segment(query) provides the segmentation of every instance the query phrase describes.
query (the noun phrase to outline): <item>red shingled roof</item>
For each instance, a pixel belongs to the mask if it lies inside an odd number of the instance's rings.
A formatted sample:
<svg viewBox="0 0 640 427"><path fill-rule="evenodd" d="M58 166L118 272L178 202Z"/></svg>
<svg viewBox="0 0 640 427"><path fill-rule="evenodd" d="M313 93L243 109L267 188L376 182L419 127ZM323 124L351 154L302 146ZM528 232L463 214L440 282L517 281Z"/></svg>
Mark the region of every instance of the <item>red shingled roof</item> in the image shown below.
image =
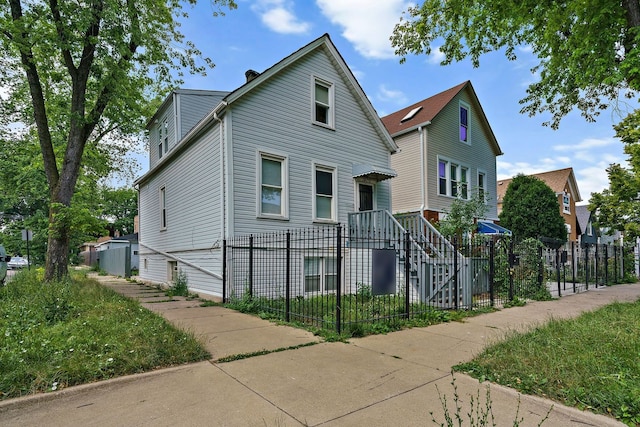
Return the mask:
<svg viewBox="0 0 640 427"><path fill-rule="evenodd" d="M397 133L416 126L423 123L431 121L454 97L470 83L469 80L458 85L425 99L386 116L381 119L388 131L392 136ZM411 118L402 122L402 120L405 116L414 109L419 107L423 107Z"/></svg>

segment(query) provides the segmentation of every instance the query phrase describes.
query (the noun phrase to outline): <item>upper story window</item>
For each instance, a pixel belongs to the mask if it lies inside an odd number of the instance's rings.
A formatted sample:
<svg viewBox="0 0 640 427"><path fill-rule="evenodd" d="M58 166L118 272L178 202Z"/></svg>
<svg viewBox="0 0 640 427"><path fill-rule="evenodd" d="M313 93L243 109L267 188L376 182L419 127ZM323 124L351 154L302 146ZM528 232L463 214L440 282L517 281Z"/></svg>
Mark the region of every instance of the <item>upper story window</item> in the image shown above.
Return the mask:
<svg viewBox="0 0 640 427"><path fill-rule="evenodd" d="M166 118L158 125L158 158L160 159L168 150L168 121Z"/></svg>
<svg viewBox="0 0 640 427"><path fill-rule="evenodd" d="M459 111L459 137L460 141L466 143L470 143L469 134L470 121L469 112L469 106L460 102Z"/></svg>
<svg viewBox="0 0 640 427"><path fill-rule="evenodd" d="M572 213L571 212L570 199L570 194L565 192L563 195L563 213L568 214Z"/></svg>
<svg viewBox="0 0 640 427"><path fill-rule="evenodd" d="M330 167L315 165L314 172L314 220L327 221L335 221L336 217L336 178L335 180L336 169Z"/></svg>
<svg viewBox="0 0 640 427"><path fill-rule="evenodd" d="M334 85L318 78L313 78L313 122L327 127L334 128Z"/></svg>
<svg viewBox="0 0 640 427"><path fill-rule="evenodd" d="M440 159L438 162L438 194L446 196L457 197L464 199L469 199L469 169L456 163L446 160Z"/></svg>
<svg viewBox="0 0 640 427"><path fill-rule="evenodd" d="M478 189L477 187L479 201L480 200L485 201L486 193L486 173L479 171L478 172L478 182L477 180Z"/></svg>
<svg viewBox="0 0 640 427"><path fill-rule="evenodd" d="M259 197L259 216L274 217L286 217L287 210L287 189L286 158L284 157L261 153L259 161L260 190Z"/></svg>

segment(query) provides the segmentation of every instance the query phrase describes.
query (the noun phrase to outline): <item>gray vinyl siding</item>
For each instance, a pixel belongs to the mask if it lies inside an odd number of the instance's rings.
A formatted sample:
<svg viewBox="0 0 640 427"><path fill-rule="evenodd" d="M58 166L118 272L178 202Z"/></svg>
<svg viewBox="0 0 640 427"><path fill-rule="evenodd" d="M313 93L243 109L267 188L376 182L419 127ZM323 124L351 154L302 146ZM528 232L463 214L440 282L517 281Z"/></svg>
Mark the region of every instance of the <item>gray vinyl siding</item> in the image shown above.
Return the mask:
<svg viewBox="0 0 640 427"><path fill-rule="evenodd" d="M457 162L461 165L469 167L470 179L470 186L473 191L477 188L477 175L479 169L486 173L486 191L489 209L486 217L497 219L496 201L497 197L496 155L491 146L486 127L483 122L478 103L473 103L467 92L463 91L454 98L432 121L428 128L428 146L427 163L428 176L426 181L427 187L428 209L438 211L447 211L453 198L438 194L438 156ZM459 141L459 100L469 105L471 119L470 124L470 145Z"/></svg>
<svg viewBox="0 0 640 427"><path fill-rule="evenodd" d="M179 131L179 136L178 140L180 140L203 118L218 104L228 92L208 91L194 91L178 91L179 95L180 126Z"/></svg>
<svg viewBox="0 0 640 427"><path fill-rule="evenodd" d="M393 197L393 212L397 213L418 211L422 203L421 196L422 192L421 181L421 154L419 133L415 131L396 137L395 141L399 148L399 152L391 156L391 164L398 174L391 182L391 186Z"/></svg>
<svg viewBox="0 0 640 427"><path fill-rule="evenodd" d="M352 165L366 163L378 166L389 167L389 151L374 129L343 78L323 51L319 50L287 68L259 86L232 105L230 109L232 124L230 131L232 139L233 161L233 192L234 234L256 233L282 229L312 226L313 187L313 163L337 167L337 221L343 223L347 222L347 213L354 210L355 198ZM256 218L258 154L260 150L268 153L288 155L288 173L289 221ZM312 75L331 82L335 85L335 130L313 125L311 119L311 95ZM377 208L390 210L390 190L388 181L376 184Z"/></svg>
<svg viewBox="0 0 640 427"><path fill-rule="evenodd" d="M187 147L140 186L140 242L152 248L141 245L140 252L140 274L142 279L158 282L167 282L167 263L170 259L154 251L165 252L194 263L207 270L221 274L220 256L215 254L214 248L221 244L221 224L220 163L219 134L217 124ZM221 288L211 276L179 263L180 268L184 268L189 277L189 286L212 293ZM162 231L160 220L160 190L165 187L166 200L167 228ZM147 258L147 269L144 268L144 258Z"/></svg>

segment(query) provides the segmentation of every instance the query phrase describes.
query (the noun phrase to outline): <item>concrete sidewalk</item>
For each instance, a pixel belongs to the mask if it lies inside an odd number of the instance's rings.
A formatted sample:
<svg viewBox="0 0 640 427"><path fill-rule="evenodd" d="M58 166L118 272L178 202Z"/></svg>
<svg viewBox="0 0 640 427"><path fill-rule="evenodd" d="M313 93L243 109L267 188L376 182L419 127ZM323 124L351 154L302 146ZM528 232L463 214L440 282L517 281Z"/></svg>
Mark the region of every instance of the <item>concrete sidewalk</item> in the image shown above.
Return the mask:
<svg viewBox="0 0 640 427"><path fill-rule="evenodd" d="M200 336L213 356L213 360L71 388L55 392L0 402L0 425L21 426L47 425L52 426L84 425L101 426L296 426L431 425L431 411L439 422L445 422L438 390L446 397L451 412L454 407L451 366L469 360L483 348L512 330L525 330L553 318L572 317L615 301L634 301L640 298L640 284L599 288L547 302L536 302L470 318L463 322L455 322L351 340L347 343L324 343L310 333L290 327L278 325L220 307L200 307L200 302L181 299L169 302L154 289L109 277L96 277L104 284L127 296L138 299L146 307ZM490 385L492 408L496 426L513 425L519 400L519 417L525 418L521 426L536 426L553 405L545 426L605 426L624 425L612 419L566 407L540 398L520 395L508 388ZM465 375L455 374L455 382L461 402L463 420L467 426L470 397L480 393L481 409L485 398L485 385ZM300 347L225 363L214 362L226 356L289 348ZM317 345L298 347L309 342Z"/></svg>

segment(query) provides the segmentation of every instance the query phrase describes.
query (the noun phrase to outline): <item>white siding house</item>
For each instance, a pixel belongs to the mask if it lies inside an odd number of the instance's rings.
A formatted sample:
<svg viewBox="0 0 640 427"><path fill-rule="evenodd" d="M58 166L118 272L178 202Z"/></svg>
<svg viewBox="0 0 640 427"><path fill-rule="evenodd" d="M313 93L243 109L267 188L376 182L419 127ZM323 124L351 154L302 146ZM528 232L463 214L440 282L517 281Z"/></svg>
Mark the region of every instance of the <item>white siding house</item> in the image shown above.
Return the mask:
<svg viewBox="0 0 640 427"><path fill-rule="evenodd" d="M390 158L398 148L328 35L323 35L261 73L247 71L247 82L233 92L178 90L171 93L148 123L150 158L150 171L138 179L140 228L139 233L140 278L151 282L167 283L173 280L178 269L186 272L191 291L218 296L222 296L222 241L233 236L348 222L348 213L365 210L391 210L391 192L389 178L395 177Z"/></svg>
<svg viewBox="0 0 640 427"><path fill-rule="evenodd" d="M470 81L467 81L381 118L400 150L392 159L392 167L398 171L398 177L392 181L393 198L393 210L395 214L413 212L422 214L428 221L438 221L447 211L455 198L468 199L477 191L484 195L488 208L486 219L497 220L497 188L496 157L503 154Z"/></svg>

